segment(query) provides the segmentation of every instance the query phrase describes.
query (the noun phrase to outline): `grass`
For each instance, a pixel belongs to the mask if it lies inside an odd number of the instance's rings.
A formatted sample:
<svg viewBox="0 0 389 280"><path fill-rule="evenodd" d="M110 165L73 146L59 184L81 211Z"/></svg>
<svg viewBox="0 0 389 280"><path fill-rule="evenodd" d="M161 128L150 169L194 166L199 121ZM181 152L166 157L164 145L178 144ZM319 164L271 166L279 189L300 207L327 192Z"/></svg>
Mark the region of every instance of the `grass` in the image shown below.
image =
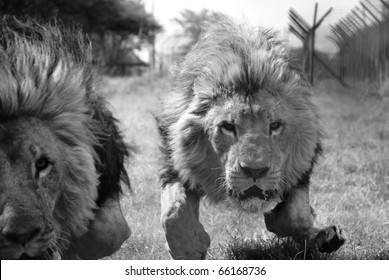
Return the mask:
<svg viewBox="0 0 389 280"><path fill-rule="evenodd" d="M324 81L314 87L314 101L320 109L327 136L324 140L324 154L315 170L311 186L311 203L318 214L317 221L318 225L342 224L350 240L338 251L331 254L319 254L315 252L309 252L287 239L280 239L266 230L262 216L231 211L223 206L209 206L203 203L201 210L201 221L211 237L212 242L208 254L207 259L389 259L389 163L387 155L389 154L389 102L359 85L352 89L346 90L337 86L334 82ZM159 93L168 91L169 85L166 78L149 75L145 77L131 78L105 78L102 82L103 91L107 94L117 117L121 120L123 130L129 142L136 146L137 151L129 162L128 169L133 189L133 194L128 193L121 199L125 216L132 230L132 235L110 259L170 259L165 247L165 240L160 221L160 192L158 178L159 161L158 138L152 113L156 106Z"/></svg>

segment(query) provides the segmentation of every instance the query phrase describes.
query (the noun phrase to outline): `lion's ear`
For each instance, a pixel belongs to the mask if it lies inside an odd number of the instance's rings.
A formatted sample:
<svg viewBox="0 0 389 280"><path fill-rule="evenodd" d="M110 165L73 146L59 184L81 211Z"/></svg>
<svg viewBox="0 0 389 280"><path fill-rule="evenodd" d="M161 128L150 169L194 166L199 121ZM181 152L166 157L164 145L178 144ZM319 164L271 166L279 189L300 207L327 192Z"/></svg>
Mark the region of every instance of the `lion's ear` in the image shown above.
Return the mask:
<svg viewBox="0 0 389 280"><path fill-rule="evenodd" d="M179 170L181 178L190 183L194 187L199 184L206 188L215 183L215 181L218 176L212 172L212 168L220 166L219 161L215 153L209 140L209 136L205 130L203 122L199 116L192 114L186 114L176 123L171 128L171 145L174 152L172 156L174 165L177 171Z"/></svg>

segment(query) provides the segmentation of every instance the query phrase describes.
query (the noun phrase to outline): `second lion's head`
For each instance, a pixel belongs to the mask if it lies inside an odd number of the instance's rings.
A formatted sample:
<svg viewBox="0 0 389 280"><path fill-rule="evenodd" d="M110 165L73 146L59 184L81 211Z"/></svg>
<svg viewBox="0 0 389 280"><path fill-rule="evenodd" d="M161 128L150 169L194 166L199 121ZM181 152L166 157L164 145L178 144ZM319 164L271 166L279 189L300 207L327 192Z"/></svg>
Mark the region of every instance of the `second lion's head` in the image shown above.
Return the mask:
<svg viewBox="0 0 389 280"><path fill-rule="evenodd" d="M311 101L310 90L291 60L289 52L285 48L283 43L271 31L262 29L251 29L243 25L238 25L224 16L218 15L207 26L200 40L173 73L172 91L165 97L163 110L159 116L160 130L165 137L166 153L171 169L176 171L181 180L186 181L191 188L201 189L212 201L219 201L229 197L234 201L240 201L243 207L255 208L263 212L273 209L282 199L285 192L309 176L317 155L320 151L320 140L322 133L318 121L317 109Z"/></svg>

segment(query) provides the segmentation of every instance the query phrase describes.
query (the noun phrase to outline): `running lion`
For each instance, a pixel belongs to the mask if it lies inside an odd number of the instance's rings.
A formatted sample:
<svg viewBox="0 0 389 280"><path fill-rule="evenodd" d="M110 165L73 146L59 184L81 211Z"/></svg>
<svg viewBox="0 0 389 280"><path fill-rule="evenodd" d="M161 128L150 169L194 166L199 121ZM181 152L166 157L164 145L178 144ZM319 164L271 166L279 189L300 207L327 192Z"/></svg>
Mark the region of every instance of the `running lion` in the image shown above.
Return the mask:
<svg viewBox="0 0 389 280"><path fill-rule="evenodd" d="M171 91L161 99L161 110L155 115L162 140L161 146L165 163L161 175L162 186L161 205L162 224L171 256L175 259L204 259L211 240L199 220L199 204L202 197L214 203L228 201L237 208L264 213L267 229L281 237L291 237L323 252L332 252L344 244L345 237L340 226L329 226L321 229L314 225L314 214L309 202L309 187L311 173L318 157L322 153L321 140L323 135L318 116L318 109L312 104L310 89L293 63L283 43L271 31L262 29L251 29L243 25L238 25L225 16L215 15L198 42L173 73Z"/></svg>

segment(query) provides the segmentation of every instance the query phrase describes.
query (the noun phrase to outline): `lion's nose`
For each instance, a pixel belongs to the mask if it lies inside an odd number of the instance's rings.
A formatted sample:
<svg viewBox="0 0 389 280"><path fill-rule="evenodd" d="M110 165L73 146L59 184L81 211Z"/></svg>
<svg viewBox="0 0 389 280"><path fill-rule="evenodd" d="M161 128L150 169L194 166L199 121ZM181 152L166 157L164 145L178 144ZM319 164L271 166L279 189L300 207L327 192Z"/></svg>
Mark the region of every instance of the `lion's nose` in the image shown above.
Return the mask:
<svg viewBox="0 0 389 280"><path fill-rule="evenodd" d="M248 164L241 162L239 164L242 171L246 176L253 178L254 182L258 179L260 179L264 177L268 172L270 168L266 166L264 167L253 167Z"/></svg>
<svg viewBox="0 0 389 280"><path fill-rule="evenodd" d="M38 213L30 212L7 205L0 216L0 220L2 223L0 230L1 236L11 242L17 243L23 245L23 246L38 236L43 232L44 226L43 217Z"/></svg>
<svg viewBox="0 0 389 280"><path fill-rule="evenodd" d="M41 228L37 227L36 228L28 229L22 229L14 230L6 228L2 230L2 235L10 241L24 245L35 238L35 237L39 235L41 231Z"/></svg>

